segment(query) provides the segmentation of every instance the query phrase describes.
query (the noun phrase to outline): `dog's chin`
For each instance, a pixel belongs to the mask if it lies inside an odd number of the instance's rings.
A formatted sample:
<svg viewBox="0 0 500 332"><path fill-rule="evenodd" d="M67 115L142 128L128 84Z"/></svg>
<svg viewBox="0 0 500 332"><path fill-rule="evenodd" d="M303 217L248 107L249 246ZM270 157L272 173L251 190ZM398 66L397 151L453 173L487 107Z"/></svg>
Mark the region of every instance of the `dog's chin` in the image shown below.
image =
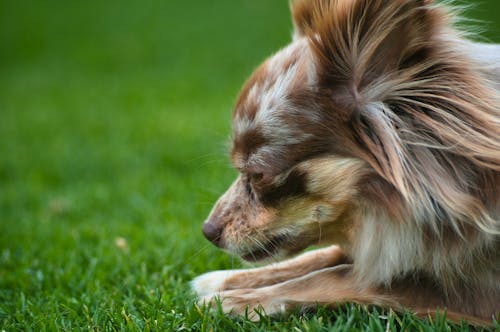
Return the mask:
<svg viewBox="0 0 500 332"><path fill-rule="evenodd" d="M280 261L290 256L290 255L286 250L276 249L271 251L263 249L257 249L241 255L240 256L244 261L254 263L266 263Z"/></svg>
<svg viewBox="0 0 500 332"><path fill-rule="evenodd" d="M298 246L291 246L288 238L275 237L273 240L259 246L251 249L238 255L245 261L253 263L274 263L288 258L295 255L300 252L307 247L302 245Z"/></svg>

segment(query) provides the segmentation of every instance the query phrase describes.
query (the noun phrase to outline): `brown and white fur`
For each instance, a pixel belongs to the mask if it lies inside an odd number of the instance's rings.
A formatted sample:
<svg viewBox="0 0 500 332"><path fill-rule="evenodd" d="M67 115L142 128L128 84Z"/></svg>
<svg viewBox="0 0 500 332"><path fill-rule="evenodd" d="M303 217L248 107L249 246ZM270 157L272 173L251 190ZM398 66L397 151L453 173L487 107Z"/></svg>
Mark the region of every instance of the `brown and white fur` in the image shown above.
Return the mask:
<svg viewBox="0 0 500 332"><path fill-rule="evenodd" d="M205 236L218 246L249 261L274 260L295 254L311 245L330 245L289 260L255 269L211 272L196 278L191 284L204 302L219 296L225 311L237 314L262 306L267 314L318 304L333 305L346 302L410 310L423 316L445 309L450 319L489 324L500 310L500 46L471 42L455 28L455 16L450 8L428 0L298 0L290 3L295 29L292 43L260 65L244 87L234 110L231 160L240 175L216 204L203 228Z"/></svg>

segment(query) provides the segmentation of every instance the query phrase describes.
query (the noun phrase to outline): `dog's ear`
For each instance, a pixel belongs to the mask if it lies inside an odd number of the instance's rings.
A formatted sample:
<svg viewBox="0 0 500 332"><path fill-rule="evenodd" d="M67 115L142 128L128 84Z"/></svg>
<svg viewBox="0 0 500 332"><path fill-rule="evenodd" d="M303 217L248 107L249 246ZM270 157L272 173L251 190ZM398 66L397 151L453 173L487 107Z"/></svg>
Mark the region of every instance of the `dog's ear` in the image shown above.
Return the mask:
<svg viewBox="0 0 500 332"><path fill-rule="evenodd" d="M362 90L367 90L373 82L425 59L433 33L439 21L430 0L303 0L293 1L294 23L298 32L308 34L316 56L318 72L325 82L332 83L337 86L348 85L353 97L359 97Z"/></svg>
<svg viewBox="0 0 500 332"><path fill-rule="evenodd" d="M314 6L309 16L297 11L296 16L303 17L301 28L308 35L313 51L319 87L326 91L325 95L337 104L336 109L341 111L336 117L350 123L355 133L357 142L361 144L371 163L380 173L398 188L406 188L403 175L404 162L401 158L404 153L401 138L397 135L400 118L395 103L391 100L402 89L412 89L422 72L432 67L432 54L438 30L447 25L445 21L448 16L429 0L336 0L325 1L313 0ZM304 3L311 3L304 0L297 3L308 8Z"/></svg>
<svg viewBox="0 0 500 332"><path fill-rule="evenodd" d="M326 0L290 0L290 7L294 28L293 38L296 39L311 34L315 30L315 26L319 21L323 13L329 12L330 4L334 1Z"/></svg>
<svg viewBox="0 0 500 332"><path fill-rule="evenodd" d="M329 15L332 10L336 12L341 16L351 7L358 1L354 0L289 0L290 7L294 29L294 39L308 35L310 35L315 32L318 25L322 24L323 18ZM434 0L415 0L412 2L428 5L432 4ZM375 1L373 2L385 3L389 4L389 1ZM400 1L392 1L395 3L402 2ZM365 2L370 3L370 1L366 1Z"/></svg>

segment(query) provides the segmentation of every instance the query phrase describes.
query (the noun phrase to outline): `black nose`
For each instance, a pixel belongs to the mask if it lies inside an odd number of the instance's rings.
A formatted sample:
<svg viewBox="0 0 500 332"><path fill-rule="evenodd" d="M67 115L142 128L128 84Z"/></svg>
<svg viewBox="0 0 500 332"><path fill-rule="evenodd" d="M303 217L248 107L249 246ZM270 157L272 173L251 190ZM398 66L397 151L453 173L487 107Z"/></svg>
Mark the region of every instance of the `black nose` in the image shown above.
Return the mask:
<svg viewBox="0 0 500 332"><path fill-rule="evenodd" d="M205 237L214 244L219 247L222 247L222 242L221 237L223 229L223 228L210 222L206 222L203 226L203 227L202 231Z"/></svg>

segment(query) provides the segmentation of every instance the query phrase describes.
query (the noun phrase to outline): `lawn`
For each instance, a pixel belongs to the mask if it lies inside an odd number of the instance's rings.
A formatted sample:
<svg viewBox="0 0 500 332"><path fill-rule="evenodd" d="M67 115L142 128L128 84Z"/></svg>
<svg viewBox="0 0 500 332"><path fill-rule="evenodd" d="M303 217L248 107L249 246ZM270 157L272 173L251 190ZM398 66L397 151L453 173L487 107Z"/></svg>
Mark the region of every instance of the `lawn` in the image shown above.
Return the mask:
<svg viewBox="0 0 500 332"><path fill-rule="evenodd" d="M201 224L215 200L235 175L226 158L231 109L241 84L257 64L288 41L291 28L286 0L222 0L190 2L178 0L122 1L0 0L0 330L11 331L75 330L236 331L327 331L469 330L470 326L449 324L443 319L422 321L411 316L348 305L334 312L321 308L313 314L282 317L254 323L244 319L229 319L219 312L211 313L197 306L187 283L194 277L209 270L240 267L241 263L213 247L201 236ZM473 10L473 16L491 22L484 36L498 41L500 10L497 0L485 0Z"/></svg>

